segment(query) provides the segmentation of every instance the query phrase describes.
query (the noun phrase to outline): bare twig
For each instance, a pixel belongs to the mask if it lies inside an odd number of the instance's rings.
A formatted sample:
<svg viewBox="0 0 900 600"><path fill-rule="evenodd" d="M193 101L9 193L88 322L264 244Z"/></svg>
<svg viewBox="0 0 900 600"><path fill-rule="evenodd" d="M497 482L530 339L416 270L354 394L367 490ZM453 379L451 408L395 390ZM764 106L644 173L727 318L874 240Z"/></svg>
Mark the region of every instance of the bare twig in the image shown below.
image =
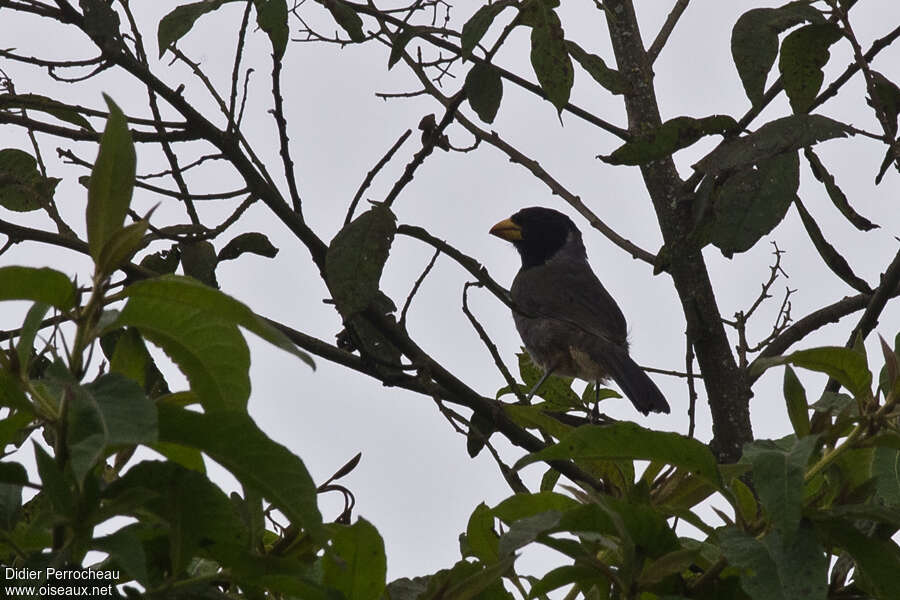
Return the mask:
<svg viewBox="0 0 900 600"><path fill-rule="evenodd" d="M407 297L401 312L401 316L399 320L399 324L402 328L406 326L406 317L412 301L421 285L424 280L430 272L440 254L440 250L436 249L432 257L421 274L416 280L410 292Z"/></svg>
<svg viewBox="0 0 900 600"><path fill-rule="evenodd" d="M387 152L367 174L357 191L348 208L347 214L344 221L345 227L352 220L355 209L361 199L362 195L369 186L379 171L388 163L399 148L412 133L412 129L407 129Z"/></svg>
<svg viewBox="0 0 900 600"><path fill-rule="evenodd" d="M677 0L675 5L670 12L662 27L651 45L647 51L648 60L653 64L667 41L678 21L687 7L690 0Z"/></svg>

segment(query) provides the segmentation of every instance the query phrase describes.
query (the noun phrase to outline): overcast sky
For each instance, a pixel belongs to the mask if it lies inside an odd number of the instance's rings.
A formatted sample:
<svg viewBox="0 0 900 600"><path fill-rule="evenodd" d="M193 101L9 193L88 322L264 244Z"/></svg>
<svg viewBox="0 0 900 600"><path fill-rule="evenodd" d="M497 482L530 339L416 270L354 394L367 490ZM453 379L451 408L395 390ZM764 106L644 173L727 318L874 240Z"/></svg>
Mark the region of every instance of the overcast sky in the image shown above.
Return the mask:
<svg viewBox="0 0 900 600"><path fill-rule="evenodd" d="M511 493L487 452L472 461L465 452L465 439L454 433L430 399L399 390L320 360L315 373L291 356L252 338L252 416L269 435L298 454L319 483L360 450L363 462L344 482L357 496L357 513L375 523L386 542L389 579L424 574L453 564L459 557L457 538L478 502L496 503ZM600 236L540 182L485 143L468 154L434 152L394 204L399 222L420 225L483 263L497 280L508 287L520 264L512 246L487 234L492 224L525 206L542 205L568 212L582 229L593 268L626 313L634 360L645 366L684 370L684 322L672 283ZM307 221L326 242L339 230L348 204L364 176L402 133L441 106L426 97L382 101L373 94L418 89L402 63L387 71L388 50L374 42L359 46L290 43L285 59L284 94L297 175ZM662 240L637 168L605 165L594 157L617 148L618 139L566 113L559 120L552 106L506 82L498 119L488 127L538 162L623 236L654 253ZM730 55L730 29L744 9L781 3L693 0L654 68L662 118L727 114L739 118L750 108ZM859 233L839 215L801 161L801 196L830 241L845 255L858 274L874 286L897 249L899 175L892 169L878 188L872 184L885 148L869 140L855 138L827 142L816 149L858 211L883 227ZM264 315L329 341L342 327L306 250L258 203L231 232L264 231L281 251L274 260L247 255L218 269L220 287ZM704 250L723 317L750 306L770 272L772 240L785 252L781 265L788 274L750 326L751 341L768 335L786 286L798 290L791 296L794 319L855 292L824 268L792 207L783 223L749 252L727 260L713 247ZM492 396L504 382L460 309L462 286L471 277L443 256L419 292L408 317L411 334L430 353L483 395ZM42 72L0 60L19 93L41 93L69 102L103 109L101 92L107 92L130 114L146 116L146 93L121 73L107 72L82 85L52 84ZM242 6L235 2L202 19L180 45L226 93ZM274 172L279 170L275 129L270 115L269 42L263 33L249 35L245 65L254 67L243 129ZM32 19L10 18L2 11L0 39L23 54L62 59L93 57L93 48L79 34ZM55 147L71 148L93 161L95 149L39 134L51 176L64 177L55 197L66 220L82 234L86 193L75 181L85 171L57 162ZM400 306L433 251L420 243L398 235L383 278L383 288ZM604 20L589 1L569 1L560 10L566 36L615 65ZM782 369L774 369L757 384L751 407L755 436L777 438L790 432L781 393ZM672 414L644 418L622 400L604 403L606 413L658 429L687 432L687 392L682 380L653 375L673 407ZM487 293L473 289L470 304L513 368L520 343L507 308ZM27 242L0 256L0 264L50 265L86 282L91 271L84 256ZM864 48L900 23L900 4L894 0L866 0L853 9L851 21ZM818 111L863 129L880 131L871 109L865 106L863 78L858 75ZM578 66L571 101L624 128L626 121L621 100L598 87ZM364 197L381 201L419 146L417 131L376 179ZM185 95L211 115L216 108L182 65L168 66L169 57L153 66L167 84L186 84ZM534 82L528 59L528 33L520 27L494 61ZM151 58L156 56L156 22L180 2L133 2ZM210 167L187 178L195 191L221 191L241 187L233 173ZM674 2L637 2L643 38L648 45ZM799 347L843 344L858 314L807 338ZM873 68L900 82L900 44L879 54ZM675 155L682 175L719 140L709 138ZM877 331L890 341L900 329L900 305L895 301L883 314ZM848 43L833 46L826 84L852 61ZM166 168L158 149L141 145L138 157L139 173ZM336 29L321 6L308 1L300 10L328 34ZM0 126L0 147L30 148L21 130ZM705 442L711 437L709 414L701 389L696 436ZM52 229L45 215L1 213L5 220ZM481 3L461 0L451 12L457 30ZM750 126L791 113L783 95ZM20 324L25 304L3 306L0 327ZM236 203L199 207L208 222L219 222ZM454 146L468 146L473 139L459 126L447 130ZM184 218L180 207L166 203L153 221ZM158 200L138 189L133 204L141 213ZM520 571L539 575L550 568L545 555ZM339 513L337 498L320 499L326 519ZM803 377L813 399L824 385L823 377ZM444 79L445 91L455 93L465 73L456 67L457 79ZM874 335L869 341L870 365L881 367ZM545 469L535 464L524 471L528 481L536 481ZM236 484L218 468L215 477L228 492ZM184 377L169 368L172 387L184 386ZM500 443L508 460L522 454ZM29 445L18 459L31 462ZM186 152L195 157L209 148L195 148ZM467 103L462 110L476 120Z"/></svg>

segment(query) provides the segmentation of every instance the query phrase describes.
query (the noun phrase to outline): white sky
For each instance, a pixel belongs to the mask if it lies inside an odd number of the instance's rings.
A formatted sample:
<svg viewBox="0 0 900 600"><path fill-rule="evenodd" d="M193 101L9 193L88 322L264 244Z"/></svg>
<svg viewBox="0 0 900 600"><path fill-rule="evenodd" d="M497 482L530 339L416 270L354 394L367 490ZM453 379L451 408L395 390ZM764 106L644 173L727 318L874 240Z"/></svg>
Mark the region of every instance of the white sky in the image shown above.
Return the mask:
<svg viewBox="0 0 900 600"><path fill-rule="evenodd" d="M465 439L453 432L431 401L319 360L315 374L289 355L251 338L253 391L249 411L269 435L298 454L319 483L360 450L363 462L343 482L357 495L356 513L375 523L387 543L389 579L425 574L452 565L459 557L457 538L478 502L496 503L511 493L486 451L472 461L465 452ZM407 127L415 132L364 196L381 201L419 146L417 125L423 115L444 110L428 97L382 101L373 94L418 89L402 62L387 72L387 49L376 43L345 47L290 43L285 58L284 93L297 176L307 221L326 242L340 229L348 203L367 172ZM593 268L623 309L629 324L633 358L645 366L684 369L684 322L671 280L609 243L520 166L485 144L470 154L434 152L394 204L399 222L419 225L483 262L495 279L508 286L520 263L514 248L486 233L492 224L525 206L544 205L569 212L582 229ZM618 139L566 113L561 126L552 106L504 82L504 100L492 129L543 166L620 234L655 253L662 240L637 168L609 166L593 158L617 148ZM662 118L729 114L739 119L749 106L730 56L730 29L743 10L765 3L693 0L654 68ZM816 149L858 211L883 227L859 233L839 215L801 160L801 197L832 244L844 253L858 274L874 286L897 249L899 175L892 169L878 188L872 183L885 149L880 144L859 138L827 142ZM328 341L341 329L339 316L321 300L329 296L301 245L257 203L230 232L264 231L281 251L274 260L249 255L223 264L217 273L221 287L262 314ZM787 252L781 264L791 279L775 284L775 295L751 324L752 341L768 334L786 284L797 291L792 297L794 319L855 292L824 268L792 207L783 223L749 252L727 261L714 247L705 251L723 317L750 306L769 274L772 240ZM490 397L504 382L460 309L462 284L472 278L443 256L417 296L408 319L413 338L476 390ZM0 60L20 93L32 92L102 109L101 91L109 93L129 114L147 115L146 94L122 73L106 72L83 85L53 84L39 71ZM201 64L226 97L242 6L237 2L203 18L179 46ZM254 68L243 129L272 171L279 172L275 126L270 114L269 41L259 30L248 37L246 65ZM0 26L3 47L46 58L75 59L95 54L82 35L3 11ZM56 195L63 217L82 234L85 193L75 180L84 170L57 163L55 147L70 148L92 161L95 149L39 134L51 176L64 177ZM431 248L398 235L383 280L383 289L400 305L432 253ZM566 36L614 65L604 20L589 1L568 2L561 11ZM774 369L757 384L751 408L755 436L775 438L790 432L780 390L782 369ZM623 401L604 405L608 414L659 429L687 432L687 388L680 380L654 375L674 413L643 418ZM484 291L472 290L469 303L513 368L520 343L507 308ZM84 256L27 242L0 256L0 264L50 265L85 281L91 272ZM859 74L818 112L871 131L879 131ZM900 4L893 0L866 0L853 9L851 21L864 48L900 23ZM577 66L573 102L624 128L622 101L600 88ZM212 115L215 109L196 80L181 65L169 66L169 54L154 70L172 87L185 83L187 97ZM495 61L532 81L527 31L517 29ZM156 22L179 2L133 2L151 58L156 55ZM194 191L205 193L240 187L233 173L207 168L187 178ZM674 2L637 2L643 37L648 46ZM799 347L843 344L858 314L805 339ZM872 66L896 82L900 80L900 44L881 52ZM682 175L718 142L710 137L675 156ZM900 306L895 302L884 311L877 331L890 341L900 329ZM138 172L167 169L158 148L139 146ZM833 47L825 84L850 63L849 45L844 41ZM300 10L327 33L336 29L321 6L308 1ZM30 148L21 130L0 126L0 147ZM2 213L4 220L52 229L45 215ZM698 404L697 437L706 442L712 433L703 394ZM457 29L482 3L460 0L451 12ZM3 329L20 324L25 305L9 304L0 314ZM238 202L199 207L207 222L219 222ZM790 113L783 94L750 127ZM185 219L181 208L167 200L153 220ZM520 572L541 574L552 566L544 554L521 566ZM458 125L447 130L455 146L469 146L472 138ZM808 394L815 400L825 378L804 375ZM133 206L141 212L158 200L138 189ZM337 499L325 496L320 504L327 519L339 513ZM444 89L455 93L465 74L458 67ZM870 365L882 365L874 336L869 341ZM214 476L228 492L235 482L218 468ZM526 480L534 483L544 469L535 465L525 470ZM521 454L494 438L510 461ZM169 381L177 389L185 379L173 371ZM210 149L194 147L185 153L195 157ZM466 103L461 110L477 121ZM19 459L30 463L30 449Z"/></svg>

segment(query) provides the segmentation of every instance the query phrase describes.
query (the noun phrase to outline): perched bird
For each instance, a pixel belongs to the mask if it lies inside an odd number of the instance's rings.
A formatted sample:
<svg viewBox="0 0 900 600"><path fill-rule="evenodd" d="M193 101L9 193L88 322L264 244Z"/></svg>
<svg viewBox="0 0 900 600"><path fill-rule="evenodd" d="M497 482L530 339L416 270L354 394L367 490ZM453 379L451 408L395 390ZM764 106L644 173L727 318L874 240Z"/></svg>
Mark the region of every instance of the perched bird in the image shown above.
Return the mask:
<svg viewBox="0 0 900 600"><path fill-rule="evenodd" d="M569 217L557 211L541 207L524 208L492 227L490 233L512 243L521 255L522 265L511 286L514 320L525 347L535 363L544 370L544 375L532 391L533 395L551 373L599 383L611 377L637 409L645 415L651 412L669 413L670 407L658 388L628 354L627 327L623 313L589 266L581 233Z"/></svg>

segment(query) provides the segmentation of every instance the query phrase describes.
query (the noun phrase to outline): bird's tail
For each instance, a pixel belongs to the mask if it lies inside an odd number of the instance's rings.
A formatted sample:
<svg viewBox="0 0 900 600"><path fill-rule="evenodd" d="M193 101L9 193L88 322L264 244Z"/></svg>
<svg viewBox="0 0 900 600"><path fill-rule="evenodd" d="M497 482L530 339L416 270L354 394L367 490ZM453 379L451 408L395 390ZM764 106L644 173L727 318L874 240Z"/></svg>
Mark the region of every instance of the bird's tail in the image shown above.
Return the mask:
<svg viewBox="0 0 900 600"><path fill-rule="evenodd" d="M669 405L659 389L644 371L628 355L626 351L617 349L606 363L611 376L636 408L645 415L653 412L670 413Z"/></svg>

